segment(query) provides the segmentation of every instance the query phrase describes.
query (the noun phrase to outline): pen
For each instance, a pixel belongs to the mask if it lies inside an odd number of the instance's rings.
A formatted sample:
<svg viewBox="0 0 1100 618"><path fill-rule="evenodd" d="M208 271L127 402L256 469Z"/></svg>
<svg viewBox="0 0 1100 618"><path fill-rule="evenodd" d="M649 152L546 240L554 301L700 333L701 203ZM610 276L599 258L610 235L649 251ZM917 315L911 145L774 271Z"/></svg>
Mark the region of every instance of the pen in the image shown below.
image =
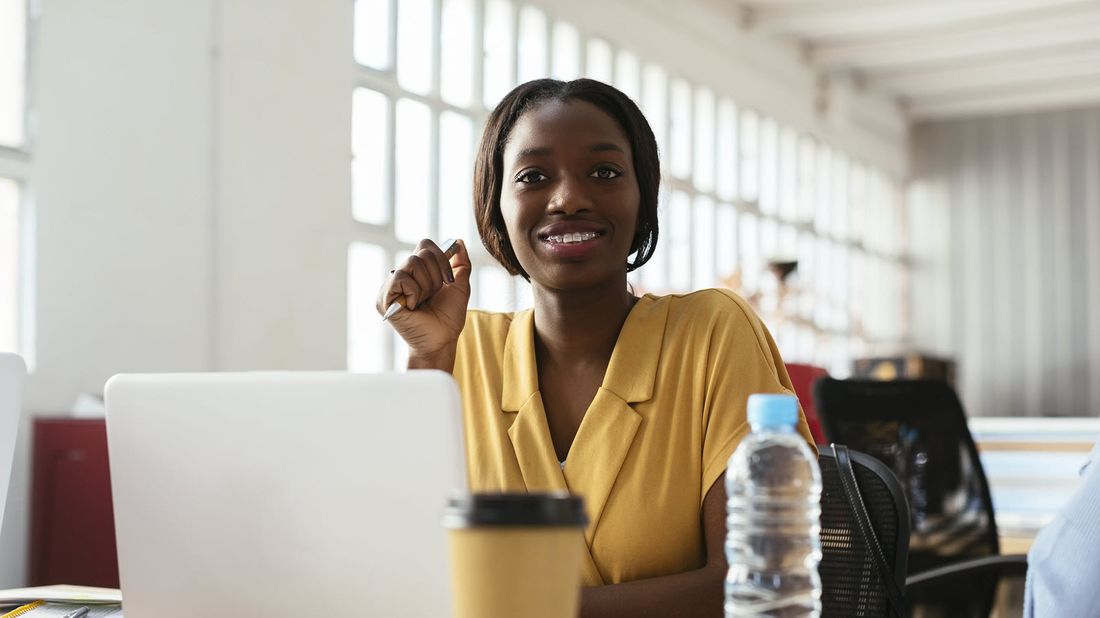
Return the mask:
<svg viewBox="0 0 1100 618"><path fill-rule="evenodd" d="M85 606L76 609L64 615L62 618L81 618L85 616L89 613L89 608Z"/></svg>
<svg viewBox="0 0 1100 618"><path fill-rule="evenodd" d="M387 307L382 319L384 322L405 307L405 302L404 297L400 297ZM456 239L449 239L439 246L444 255L448 258L452 257L458 249L458 243Z"/></svg>

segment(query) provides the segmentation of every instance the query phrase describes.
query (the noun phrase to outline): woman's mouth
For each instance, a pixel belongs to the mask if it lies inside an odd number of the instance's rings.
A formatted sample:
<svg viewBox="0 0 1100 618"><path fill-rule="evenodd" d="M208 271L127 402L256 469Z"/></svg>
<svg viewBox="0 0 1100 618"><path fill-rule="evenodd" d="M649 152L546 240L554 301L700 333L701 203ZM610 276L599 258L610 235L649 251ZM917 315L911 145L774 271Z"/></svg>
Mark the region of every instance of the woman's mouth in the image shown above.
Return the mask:
<svg viewBox="0 0 1100 618"><path fill-rule="evenodd" d="M601 244L605 233L597 231L587 231L557 234L551 234L540 238L541 243L552 256L559 258L582 258Z"/></svg>
<svg viewBox="0 0 1100 618"><path fill-rule="evenodd" d="M578 232L576 233L571 233L552 235L545 237L542 241L552 244L559 244L568 245L581 243L587 241L592 240L602 235L600 232Z"/></svg>

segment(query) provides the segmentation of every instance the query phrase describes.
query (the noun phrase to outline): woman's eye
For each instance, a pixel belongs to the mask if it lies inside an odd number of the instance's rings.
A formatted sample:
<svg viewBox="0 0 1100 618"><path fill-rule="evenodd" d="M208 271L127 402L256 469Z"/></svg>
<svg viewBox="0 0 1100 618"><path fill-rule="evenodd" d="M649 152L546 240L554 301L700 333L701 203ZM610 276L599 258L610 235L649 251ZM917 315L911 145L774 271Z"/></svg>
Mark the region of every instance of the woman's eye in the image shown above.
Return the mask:
<svg viewBox="0 0 1100 618"><path fill-rule="evenodd" d="M622 172L616 169L608 167L604 167L596 170L590 175L593 177L603 179L613 179L622 176Z"/></svg>
<svg viewBox="0 0 1100 618"><path fill-rule="evenodd" d="M540 172L532 170L524 173L517 177L516 180L521 183L528 184L540 181L548 178Z"/></svg>

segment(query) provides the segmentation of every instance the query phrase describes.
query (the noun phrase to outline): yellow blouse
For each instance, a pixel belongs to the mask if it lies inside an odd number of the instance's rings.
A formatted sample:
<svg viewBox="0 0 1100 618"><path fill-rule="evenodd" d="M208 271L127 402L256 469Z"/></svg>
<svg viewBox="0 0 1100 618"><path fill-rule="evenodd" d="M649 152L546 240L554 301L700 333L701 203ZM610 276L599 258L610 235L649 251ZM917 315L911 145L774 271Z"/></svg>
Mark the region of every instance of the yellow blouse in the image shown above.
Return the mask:
<svg viewBox="0 0 1100 618"><path fill-rule="evenodd" d="M755 392L793 393L790 380L771 336L744 300L729 291L709 289L684 295L645 296L637 302L626 319L599 390L585 413L562 470L555 454L539 390L533 334L533 311L492 313L470 310L459 342L454 374L462 396L469 480L472 491L568 491L584 496L590 521L586 531L585 585L610 584L683 572L702 567L706 558L700 508L709 488L725 470L727 460L749 428L746 416L747 397ZM810 444L814 443L803 417L798 429Z"/></svg>

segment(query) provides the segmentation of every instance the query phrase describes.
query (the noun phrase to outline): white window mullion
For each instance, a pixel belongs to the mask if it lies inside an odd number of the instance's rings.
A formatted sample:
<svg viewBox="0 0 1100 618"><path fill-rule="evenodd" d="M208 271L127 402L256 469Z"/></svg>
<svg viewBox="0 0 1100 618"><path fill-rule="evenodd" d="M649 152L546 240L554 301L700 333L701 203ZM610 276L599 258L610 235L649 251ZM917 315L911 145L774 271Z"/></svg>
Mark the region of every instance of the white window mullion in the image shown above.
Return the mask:
<svg viewBox="0 0 1100 618"><path fill-rule="evenodd" d="M671 139L671 80L669 75L664 73L664 86L661 96L664 113L662 118L658 118L665 143L661 145L668 149ZM672 192L669 181L672 177L666 150L660 162L662 168L661 173L665 186L660 188L664 198L659 202L659 217L665 221L669 221ZM670 241L672 237L668 232L669 228L665 224L664 245L663 251L666 257L655 265L662 267L663 271L659 276L659 280L664 282L666 287L670 286L672 278L672 254ZM662 251L660 241L657 250ZM665 290L653 290L658 293Z"/></svg>
<svg viewBox="0 0 1100 618"><path fill-rule="evenodd" d="M551 13L547 13L545 21L545 32L544 36L545 44L545 63L542 69L543 75L549 78L553 76L552 72L553 68L553 53L554 49L553 38L553 30L555 19Z"/></svg>
<svg viewBox="0 0 1100 618"><path fill-rule="evenodd" d="M440 99L438 95L424 95L404 90L384 72L361 66L357 68L356 85L380 92L392 98L404 98L413 100L424 104L435 109L452 111L463 115L472 116L480 112L483 107L476 105L465 107L459 106Z"/></svg>
<svg viewBox="0 0 1100 618"><path fill-rule="evenodd" d="M521 44L520 19L523 7L522 5L513 3L511 18L512 45L510 52L512 58L509 92L519 83L520 67L520 54ZM494 105L498 102L494 101Z"/></svg>
<svg viewBox="0 0 1100 618"><path fill-rule="evenodd" d="M386 71L393 83L396 83L396 69L398 61L398 24L399 0L389 0L389 11L388 15L389 21L389 35L388 42L389 48L388 52L390 63Z"/></svg>
<svg viewBox="0 0 1100 618"><path fill-rule="evenodd" d="M4 177L23 182L27 180L30 174L30 165L28 155L22 151L0 146L0 177Z"/></svg>
<svg viewBox="0 0 1100 618"><path fill-rule="evenodd" d="M397 120L396 97L390 96L386 98L387 110L387 116L391 120L387 123L385 137L385 179L386 221L385 225L387 233L391 236L395 235L396 207L396 130Z"/></svg>
<svg viewBox="0 0 1100 618"><path fill-rule="evenodd" d="M485 73L485 17L486 13L485 4L486 0L474 0L473 5L474 16L473 23L473 39L474 60L472 70L473 89L472 100L474 106L484 109Z"/></svg>
<svg viewBox="0 0 1100 618"><path fill-rule="evenodd" d="M442 0L433 0L431 9L433 17L432 23L431 44L431 93L433 98L437 100L441 100L441 77L442 55L442 21L443 15L442 4Z"/></svg>
<svg viewBox="0 0 1100 618"><path fill-rule="evenodd" d="M431 238L438 242L443 240L440 235L440 158L440 113L438 109L431 109L431 123L429 139L430 149L428 164L428 185L430 226L429 226Z"/></svg>

